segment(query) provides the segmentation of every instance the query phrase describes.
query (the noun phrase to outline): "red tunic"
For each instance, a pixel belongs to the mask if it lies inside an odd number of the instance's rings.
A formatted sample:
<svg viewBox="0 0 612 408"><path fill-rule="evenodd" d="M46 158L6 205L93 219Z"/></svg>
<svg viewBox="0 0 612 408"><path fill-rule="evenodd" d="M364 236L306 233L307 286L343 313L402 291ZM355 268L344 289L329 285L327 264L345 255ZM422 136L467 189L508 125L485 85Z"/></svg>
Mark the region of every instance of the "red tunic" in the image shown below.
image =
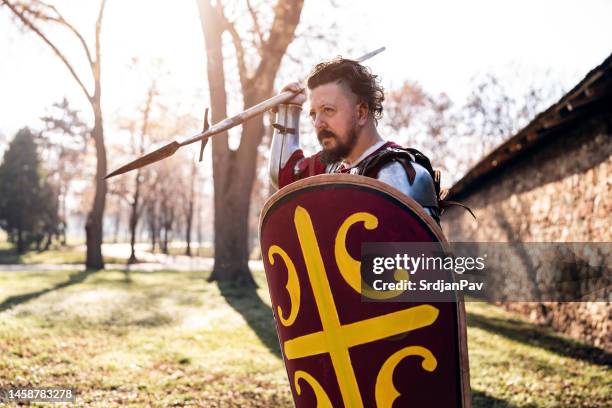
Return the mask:
<svg viewBox="0 0 612 408"><path fill-rule="evenodd" d="M279 189L298 180L311 176L322 174L326 172L326 166L321 162L320 157L321 151L311 156L304 159L304 155L303 150L299 149L293 153L284 167L280 170L279 177ZM369 157L376 154L387 147L401 148L402 147L390 141L385 143L380 147L369 155L361 160L365 160ZM366 173L365 176L376 178L380 167L375 167ZM348 173L350 168L340 169L340 172ZM407 169L410 180L411 171ZM298 167L296 172L296 163Z"/></svg>

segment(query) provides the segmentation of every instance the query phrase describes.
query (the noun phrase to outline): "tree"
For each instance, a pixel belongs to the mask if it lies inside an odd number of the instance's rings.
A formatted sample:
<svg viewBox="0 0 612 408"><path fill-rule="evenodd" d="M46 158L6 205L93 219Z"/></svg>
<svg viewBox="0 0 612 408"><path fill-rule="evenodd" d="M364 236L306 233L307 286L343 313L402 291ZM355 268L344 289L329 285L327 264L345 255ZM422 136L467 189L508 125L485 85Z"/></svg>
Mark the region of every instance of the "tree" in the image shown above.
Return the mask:
<svg viewBox="0 0 612 408"><path fill-rule="evenodd" d="M430 159L435 168L441 168L448 171L453 167L449 164L456 155L455 151L450 147L457 130L456 114L452 111L453 105L446 93L434 95L423 89L419 83L411 81L405 81L400 87L387 92L385 104L385 115L383 119L383 125L388 127L395 139L401 143L418 149L424 152Z"/></svg>
<svg viewBox="0 0 612 408"><path fill-rule="evenodd" d="M145 214L151 242L151 252L155 252L157 244L159 243L160 229L160 225L159 221L160 217L159 203L159 199L152 199L145 203ZM159 185L156 178L151 181L151 189L149 190L149 194L159 197Z"/></svg>
<svg viewBox="0 0 612 408"><path fill-rule="evenodd" d="M23 253L31 243L37 240L39 243L46 234L52 235L57 232L59 220L57 212L57 195L53 188L41 176L40 171L39 160L33 134L28 128L22 128L16 135L4 155L4 159L0 168L0 227L6 231L10 241L16 244L18 253Z"/></svg>
<svg viewBox="0 0 612 408"><path fill-rule="evenodd" d="M535 116L563 94L561 86L557 82L551 81L549 73L544 73L541 77L526 85L522 85L523 92L516 92L518 77L524 81L525 74L514 68L507 78L491 73L477 76L472 79L472 91L463 109L463 120L466 125L466 134L472 139L472 143L481 146L481 153L474 159L478 159L488 153L496 146L515 134L532 120Z"/></svg>
<svg viewBox="0 0 612 408"><path fill-rule="evenodd" d="M445 187L449 187L493 148L515 134L562 93L559 84L543 78L527 84L517 82L516 78L525 78L525 73L514 70L507 78L491 73L475 77L472 81L472 91L464 104L455 105L445 93L435 95L426 91L416 82L408 81L398 88L390 90L386 95L384 125L388 127L401 143L418 148L428 155L434 167L446 170L441 180Z"/></svg>
<svg viewBox="0 0 612 408"><path fill-rule="evenodd" d="M135 174L133 188L130 201L130 219L129 223L130 231L130 243L131 253L127 263L131 264L136 263L137 259L135 253L136 231L140 217L143 211L142 198L142 183L145 178L146 169L139 168ZM147 92L146 99L142 108L142 117L139 132L139 141L132 140L133 154L143 155L147 147L146 142L146 138L149 131L151 111L153 106L154 99L157 95L156 83L153 80Z"/></svg>
<svg viewBox="0 0 612 408"><path fill-rule="evenodd" d="M62 244L66 245L67 221L68 217L67 202L71 184L78 179L83 179L82 165L87 147L87 136L91 130L81 118L78 110L72 108L67 99L63 98L60 102L53 104L51 113L41 118L45 125L45 130L41 133L40 142L46 154L43 158L48 166L54 166L48 169L50 173L56 180L60 201L59 213L60 233L62 237Z"/></svg>
<svg viewBox="0 0 612 408"><path fill-rule="evenodd" d="M38 36L43 42L49 46L57 57L65 66L91 105L94 119L94 125L91 132L91 136L94 141L96 153L96 163L95 192L92 207L87 217L86 228L86 267L92 269L102 269L104 265L101 249L103 237L103 219L107 189L107 185L104 179L107 172L107 159L104 141L103 120L101 105L101 50L100 37L106 0L101 0L95 25L95 31L93 45L93 51L83 35L76 28L71 22L67 21L55 6L39 0L24 0L20 1L0 0L17 18L26 28ZM54 26L59 27L75 38L82 47L86 65L89 69L93 86L88 87L84 78L75 71L75 61L69 61L67 57L50 37L43 32L43 26Z"/></svg>
<svg viewBox="0 0 612 408"><path fill-rule="evenodd" d="M159 242L164 252L168 251L168 243L179 226L179 222L184 218L189 230L193 218L194 184L190 181L197 170L191 157L186 157L184 151L173 158L154 166L142 168L124 176L111 179L109 185L109 191L112 196L120 199L125 206L129 208L129 226L131 253L128 263L137 263L135 251L136 236L143 220L146 224L153 251ZM113 159L119 162L128 161L127 157L141 156L155 144L186 133L197 122L191 114L177 114L164 103L163 80L160 87L160 72L164 76L163 67L159 61L149 65L143 65L134 57L132 65L134 74L141 78L145 76L151 77L148 86L142 90L143 98L134 109L122 109L120 113L112 122L132 143L111 145ZM164 240L159 241L159 236L163 231ZM190 231L186 231L188 239L188 249Z"/></svg>
<svg viewBox="0 0 612 408"><path fill-rule="evenodd" d="M196 190L195 190L197 175L197 168L195 162L192 162L190 173L186 176L189 178L189 190L183 201L183 213L185 220L185 236L186 244L185 255L192 256L191 243L192 230L193 228L194 209L196 197Z"/></svg>
<svg viewBox="0 0 612 408"><path fill-rule="evenodd" d="M197 0L206 48L207 69L212 111L212 124L226 118L228 102L225 77L223 37L224 33L229 34L234 51L243 103L246 108L272 96L274 81L282 59L295 34L303 6L303 1L278 0L273 10L273 17L267 33L262 31L258 16L248 0L245 15L250 16L250 38L254 38L256 55L249 55L235 21L230 21L220 0L213 6L209 0ZM263 117L259 116L243 124L239 147L234 150L229 147L227 134L217 135L212 141L214 192L214 231L215 263L209 281L224 281L250 285L255 284L248 267L248 222L250 198L256 172L257 149L264 135Z"/></svg>
<svg viewBox="0 0 612 408"><path fill-rule="evenodd" d="M60 236L60 225L64 226L60 217L59 210L59 189L48 182L44 182L42 178L40 188L40 201L41 205L39 206L40 226L40 230L37 236L37 250L48 250L51 245L54 236ZM44 246L41 248L42 241L46 239ZM65 234L64 236L64 244L65 242Z"/></svg>

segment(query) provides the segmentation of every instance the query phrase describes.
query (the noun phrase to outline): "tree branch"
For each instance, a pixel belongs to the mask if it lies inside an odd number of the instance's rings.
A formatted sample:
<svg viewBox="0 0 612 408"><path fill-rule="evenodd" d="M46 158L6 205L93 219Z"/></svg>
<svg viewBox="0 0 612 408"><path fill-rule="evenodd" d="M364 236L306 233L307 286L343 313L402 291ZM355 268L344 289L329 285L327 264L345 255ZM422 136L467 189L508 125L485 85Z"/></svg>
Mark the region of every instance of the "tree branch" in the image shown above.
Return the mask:
<svg viewBox="0 0 612 408"><path fill-rule="evenodd" d="M100 66L101 62L100 57L101 54L100 49L100 35L104 10L105 8L106 0L102 0L100 4L100 8L96 22L95 33L95 54L96 58L94 68L94 77L97 82L100 78Z"/></svg>
<svg viewBox="0 0 612 408"><path fill-rule="evenodd" d="M236 57L240 81L243 91L249 86L250 79L248 76L245 59L245 51L239 34L236 29L235 25L226 18L220 5L220 2L217 2L217 12L219 13L219 17L222 23L223 28L229 32L236 52Z"/></svg>
<svg viewBox="0 0 612 408"><path fill-rule="evenodd" d="M303 58L299 58L295 56L288 52L286 52L285 55L288 59L297 64L302 64L304 63L304 59Z"/></svg>
<svg viewBox="0 0 612 408"><path fill-rule="evenodd" d="M293 40L296 27L298 25L303 5L303 0L278 0L274 13L274 19L271 25L267 41L263 44L261 53L262 57L253 79L257 84L260 95L264 97L272 91L274 76L270 76L269 72L275 73L290 42Z"/></svg>
<svg viewBox="0 0 612 408"><path fill-rule="evenodd" d="M78 84L90 102L92 101L92 97L84 84L68 60L53 42L48 39L29 19L25 17L24 13L19 11L16 7L7 0L1 0L13 13L16 16L21 20L23 24L40 37L53 51L57 56L62 61Z"/></svg>
<svg viewBox="0 0 612 408"><path fill-rule="evenodd" d="M258 20L257 15L251 4L250 0L246 1L248 9L248 10L252 18L254 27L254 30L257 35L259 39L259 43L257 47L257 49L261 49L261 48L264 43L263 33L262 33Z"/></svg>
<svg viewBox="0 0 612 408"><path fill-rule="evenodd" d="M36 0L35 3L36 4L52 11L55 15L55 17L48 15L43 14L30 8L23 4L21 5L23 9L34 15L36 17L45 20L49 20L64 26L77 37L83 48L91 68L93 68L93 61L90 50L84 38L81 34L72 24L68 22L55 6L51 5L39 0Z"/></svg>

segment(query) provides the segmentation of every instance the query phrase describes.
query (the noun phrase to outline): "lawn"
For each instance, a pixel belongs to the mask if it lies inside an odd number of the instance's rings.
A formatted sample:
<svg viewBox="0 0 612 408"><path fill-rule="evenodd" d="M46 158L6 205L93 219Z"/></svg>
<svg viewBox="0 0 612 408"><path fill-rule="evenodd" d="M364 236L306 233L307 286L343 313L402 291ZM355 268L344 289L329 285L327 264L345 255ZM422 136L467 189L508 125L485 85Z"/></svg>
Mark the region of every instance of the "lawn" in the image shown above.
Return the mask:
<svg viewBox="0 0 612 408"><path fill-rule="evenodd" d="M193 256L206 257L214 257L214 249L211 244L204 244L200 247L196 242L191 248L191 252ZM169 245L167 249L167 255L186 255L186 245L183 243L179 243L181 244ZM158 246L152 253L163 253Z"/></svg>
<svg viewBox="0 0 612 408"><path fill-rule="evenodd" d="M78 406L130 406L291 407L292 403L273 325L263 274L255 273L261 289L248 291L206 283L207 272L157 272L108 270L94 273L62 271L42 272L0 272L0 343L3 349L0 364L0 388L29 385L50 386L74 386L78 391ZM609 393L612 383L609 354L553 334L490 305L470 302L468 306L471 381L475 407L525 407L610 406Z"/></svg>
<svg viewBox="0 0 612 408"><path fill-rule="evenodd" d="M43 264L56 265L65 264L76 265L85 263L86 253L77 245L58 246L54 244L50 249L45 251L29 250L22 254L18 253L13 245L5 241L0 241L0 265L17 264ZM105 256L104 259L107 264L125 264L128 258L118 258Z"/></svg>

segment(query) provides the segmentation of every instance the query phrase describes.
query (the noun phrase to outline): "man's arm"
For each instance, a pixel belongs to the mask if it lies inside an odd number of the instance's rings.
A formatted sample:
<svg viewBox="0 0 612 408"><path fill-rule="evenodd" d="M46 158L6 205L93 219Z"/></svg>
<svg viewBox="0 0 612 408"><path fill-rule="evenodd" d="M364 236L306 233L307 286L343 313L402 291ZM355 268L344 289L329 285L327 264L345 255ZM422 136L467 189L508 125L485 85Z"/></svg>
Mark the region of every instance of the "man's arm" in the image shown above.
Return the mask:
<svg viewBox="0 0 612 408"><path fill-rule="evenodd" d="M396 161L392 161L381 168L377 175L377 179L390 185L412 198L424 208L426 212L432 216L436 222L440 221L439 215L440 215L434 183L432 178L428 171L422 166L414 161L410 163L415 171L414 181L411 184L405 169L403 165Z"/></svg>
<svg viewBox="0 0 612 408"><path fill-rule="evenodd" d="M272 138L269 171L270 180L275 187L280 188L294 181L295 175L295 169L299 161L303 160L304 155L299 146L299 123L302 106L306 99L303 86L298 83L290 83L282 88L280 93L291 91L296 93L296 96L287 103L278 106L275 119L273 125L275 129Z"/></svg>
<svg viewBox="0 0 612 408"><path fill-rule="evenodd" d="M282 186L288 184L287 180L292 178L296 164L300 160L304 157L303 153L299 146L299 118L301 111L301 106L294 104L279 105L274 123L274 131L272 139L269 167L269 174L272 184L276 187Z"/></svg>

